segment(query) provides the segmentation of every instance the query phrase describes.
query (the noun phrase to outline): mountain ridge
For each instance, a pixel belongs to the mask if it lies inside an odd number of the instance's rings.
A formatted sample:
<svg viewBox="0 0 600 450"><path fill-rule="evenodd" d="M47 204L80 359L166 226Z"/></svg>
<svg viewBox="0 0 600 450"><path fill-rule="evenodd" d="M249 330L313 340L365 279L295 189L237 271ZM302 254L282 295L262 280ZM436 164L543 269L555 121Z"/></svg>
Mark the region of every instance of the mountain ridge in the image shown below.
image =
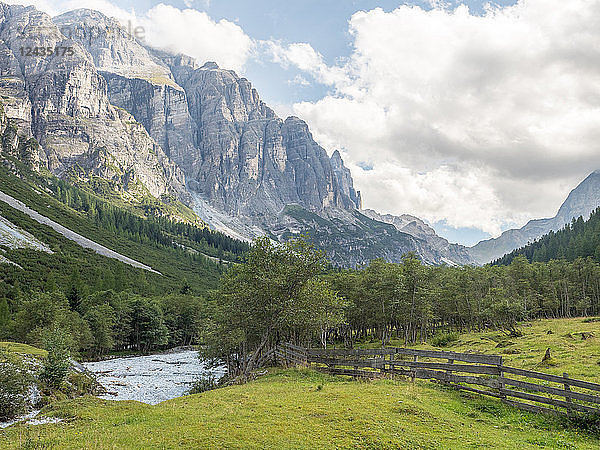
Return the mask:
<svg viewBox="0 0 600 450"><path fill-rule="evenodd" d="M557 231L573 220L581 216L586 220L590 215L600 204L600 169L591 173L572 190L559 208L554 217L541 219L533 219L529 221L522 228L507 230L498 237L482 241L470 248L470 253L478 263L483 264L493 261L516 249L520 248L532 242L551 231Z"/></svg>

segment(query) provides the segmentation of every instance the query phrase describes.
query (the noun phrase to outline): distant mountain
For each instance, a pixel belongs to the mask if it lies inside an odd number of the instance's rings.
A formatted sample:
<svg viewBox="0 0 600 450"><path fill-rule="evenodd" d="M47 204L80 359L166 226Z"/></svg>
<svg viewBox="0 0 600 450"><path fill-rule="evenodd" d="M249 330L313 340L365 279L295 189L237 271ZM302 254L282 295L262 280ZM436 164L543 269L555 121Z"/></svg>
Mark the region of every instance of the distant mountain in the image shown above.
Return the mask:
<svg viewBox="0 0 600 450"><path fill-rule="evenodd" d="M556 232L552 231L534 242L505 255L493 263L497 265L509 265L517 256L524 256L531 262L546 262L560 259L572 261L578 258L590 258L600 263L600 207L593 212L588 220L584 221L581 215L563 228Z"/></svg>
<svg viewBox="0 0 600 450"><path fill-rule="evenodd" d="M519 229L513 229L506 231L497 238L482 241L470 249L471 256L479 263L483 264L493 261L514 250L532 242L551 231L557 231L576 218L583 216L584 219L588 219L590 215L600 204L600 171L595 171L579 184L576 188L572 190L554 218L530 220L526 225Z"/></svg>
<svg viewBox="0 0 600 450"><path fill-rule="evenodd" d="M404 214L400 216L396 216L389 214L382 214L370 209L364 209L361 213L375 220L391 224L399 231L403 232L428 243L428 245L433 251L439 263L444 263L450 265L454 265L475 264L477 262L472 259L468 248L462 245L449 243L447 240L441 237L427 224L422 220L414 216Z"/></svg>
<svg viewBox="0 0 600 450"><path fill-rule="evenodd" d="M351 173L336 150L331 156L314 140L307 124L297 117L280 118L264 102L248 80L211 62L198 63L188 56L172 54L146 46L128 34L116 21L94 10L80 9L52 18L34 8L0 4L0 93L6 114L23 135L34 137L40 144L33 155L39 168L90 186L100 195L119 196L122 201L144 205L157 199L163 202L183 202L211 227L245 241L264 234L279 240L305 233L326 250L337 265L352 266L380 256L397 262L405 252L413 251L430 264L470 262L468 255L435 235L408 227L404 230L360 213L362 197L354 188ZM25 56L20 47L70 49L66 55Z"/></svg>

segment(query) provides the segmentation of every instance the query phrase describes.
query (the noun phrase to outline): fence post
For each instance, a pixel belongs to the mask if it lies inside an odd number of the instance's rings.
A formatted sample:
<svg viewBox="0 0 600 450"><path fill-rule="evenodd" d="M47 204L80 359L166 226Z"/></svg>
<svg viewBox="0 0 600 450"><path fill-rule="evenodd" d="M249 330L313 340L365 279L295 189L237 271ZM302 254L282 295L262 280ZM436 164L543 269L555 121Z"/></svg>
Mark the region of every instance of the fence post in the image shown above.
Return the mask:
<svg viewBox="0 0 600 450"><path fill-rule="evenodd" d="M505 392L505 390L504 373L502 369L503 365L503 358L501 355L500 360L500 362L498 367L499 369L499 390L502 400L506 400L507 396Z"/></svg>
<svg viewBox="0 0 600 450"><path fill-rule="evenodd" d="M451 368L446 371L447 377L447 379L445 384L449 385L450 383L452 372ZM454 359L447 359L447 362L450 364L454 364Z"/></svg>
<svg viewBox="0 0 600 450"><path fill-rule="evenodd" d="M416 373L417 368L415 367L414 367L411 373L411 381L413 382L415 381ZM413 362L417 362L418 358L417 354L413 355Z"/></svg>
<svg viewBox="0 0 600 450"><path fill-rule="evenodd" d="M572 407L571 406L572 400L570 394L571 389L570 388L569 377L568 373L563 373L564 382L565 398L565 399L567 403L567 411L568 415L571 415L572 411Z"/></svg>

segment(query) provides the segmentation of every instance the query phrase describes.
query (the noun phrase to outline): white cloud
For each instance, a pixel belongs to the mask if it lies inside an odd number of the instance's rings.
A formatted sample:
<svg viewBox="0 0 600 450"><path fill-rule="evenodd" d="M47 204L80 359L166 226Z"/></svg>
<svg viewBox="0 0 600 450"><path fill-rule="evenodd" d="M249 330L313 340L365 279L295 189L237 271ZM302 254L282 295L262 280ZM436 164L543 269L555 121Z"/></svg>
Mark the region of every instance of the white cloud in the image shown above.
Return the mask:
<svg viewBox="0 0 600 450"><path fill-rule="evenodd" d="M308 121L316 138L327 148L346 148L346 155L366 204L388 212L417 214L430 221L445 219L453 226L473 226L496 235L509 222L523 222L531 217L553 215L566 194L582 177L600 165L600 4L597 0L520 0L514 7L488 8L484 16L473 16L465 5L450 10L446 4L430 10L408 5L387 13L380 9L353 14L348 26L355 47L350 59L331 68L308 44L279 45L273 53L281 63L294 65L335 91L317 102L298 103L293 109ZM375 168L365 173L356 164L366 160Z"/></svg>
<svg viewBox="0 0 600 450"><path fill-rule="evenodd" d="M262 50L271 58L273 62L280 64L284 67L294 66L303 71L308 73L321 83L331 85L344 82L346 74L344 69L339 67L331 67L327 66L322 55L318 52L308 43L293 43L286 46L274 41L262 41Z"/></svg>
<svg viewBox="0 0 600 450"><path fill-rule="evenodd" d="M307 87L305 86L310 86L311 84L306 78L299 74L297 74L293 79L289 80L288 79L288 84L293 85L297 85Z"/></svg>
<svg viewBox="0 0 600 450"><path fill-rule="evenodd" d="M241 71L253 50L253 42L245 33L241 27L232 22L226 20L214 21L205 13L192 9L181 10L170 5L160 4L151 9L141 20L146 29L147 40L151 45L187 54L196 58L199 62L216 61L221 67Z"/></svg>

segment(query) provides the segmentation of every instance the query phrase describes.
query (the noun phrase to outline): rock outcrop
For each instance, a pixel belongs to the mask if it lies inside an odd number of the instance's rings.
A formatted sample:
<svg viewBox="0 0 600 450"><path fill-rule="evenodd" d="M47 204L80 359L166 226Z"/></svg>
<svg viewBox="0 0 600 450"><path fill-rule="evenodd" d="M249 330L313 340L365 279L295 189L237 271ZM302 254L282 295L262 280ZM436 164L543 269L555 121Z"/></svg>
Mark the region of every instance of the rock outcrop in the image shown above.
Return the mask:
<svg viewBox="0 0 600 450"><path fill-rule="evenodd" d="M397 230L417 238L428 244L423 250L424 254L420 256L425 260L432 260L439 264L457 265L474 264L477 262L472 259L468 248L462 245L449 243L447 240L437 235L434 229L417 217L406 214L400 216L396 216L389 214L382 214L370 209L360 211L366 216L378 221L393 225Z"/></svg>
<svg viewBox="0 0 600 450"><path fill-rule="evenodd" d="M360 191L356 191L354 188L353 181L350 170L345 166L339 151L335 150L331 157L331 165L338 184L343 194L350 198L358 210L362 210L362 200Z"/></svg>
<svg viewBox="0 0 600 450"><path fill-rule="evenodd" d="M49 16L31 7L15 6L0 4L0 92L8 116L15 121L22 132L35 137L41 146L41 158L49 170L57 174L74 173L81 177L100 176L137 195L151 194L156 197L170 195L186 198L183 174L166 156L160 147L128 112L114 107L109 101L106 81L99 73L90 54L79 44L63 35ZM28 55L27 49L50 49L42 53Z"/></svg>

